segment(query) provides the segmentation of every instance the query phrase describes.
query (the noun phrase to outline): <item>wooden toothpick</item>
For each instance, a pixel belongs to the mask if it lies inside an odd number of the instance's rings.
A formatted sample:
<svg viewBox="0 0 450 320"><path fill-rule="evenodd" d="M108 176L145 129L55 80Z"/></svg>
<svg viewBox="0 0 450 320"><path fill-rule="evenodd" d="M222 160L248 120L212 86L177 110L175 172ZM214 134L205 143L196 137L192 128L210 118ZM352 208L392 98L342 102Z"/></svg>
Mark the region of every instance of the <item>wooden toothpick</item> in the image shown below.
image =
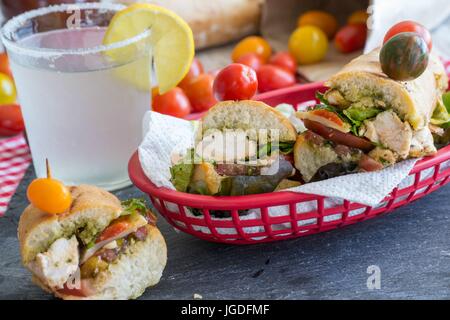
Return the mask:
<svg viewBox="0 0 450 320"><path fill-rule="evenodd" d="M46 164L47 178L50 179L51 179L51 172L48 158L46 158Z"/></svg>

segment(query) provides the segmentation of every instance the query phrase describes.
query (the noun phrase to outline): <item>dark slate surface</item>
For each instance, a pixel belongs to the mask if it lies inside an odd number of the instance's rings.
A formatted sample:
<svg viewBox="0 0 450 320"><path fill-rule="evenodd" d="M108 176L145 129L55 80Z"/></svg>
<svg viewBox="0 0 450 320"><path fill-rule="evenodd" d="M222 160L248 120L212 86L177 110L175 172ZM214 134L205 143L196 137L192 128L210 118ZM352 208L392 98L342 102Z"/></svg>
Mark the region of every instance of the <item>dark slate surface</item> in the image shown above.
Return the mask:
<svg viewBox="0 0 450 320"><path fill-rule="evenodd" d="M161 218L159 226L168 243L169 259L161 282L155 287L147 290L142 299L192 299L194 293L201 294L204 299L396 299L420 298L425 299L450 299L450 204L448 200L450 193L450 185L408 206L398 209L394 213L338 230L302 238L275 243L249 246L232 246L209 243L175 231ZM25 207L25 189L33 174L30 169L13 200L5 217L0 219L0 299L48 299L52 297L32 284L29 273L21 266L16 231L19 214ZM378 265L381 269L381 289L370 291L366 287L368 265ZM142 195L136 188L128 188L116 193L122 199Z"/></svg>

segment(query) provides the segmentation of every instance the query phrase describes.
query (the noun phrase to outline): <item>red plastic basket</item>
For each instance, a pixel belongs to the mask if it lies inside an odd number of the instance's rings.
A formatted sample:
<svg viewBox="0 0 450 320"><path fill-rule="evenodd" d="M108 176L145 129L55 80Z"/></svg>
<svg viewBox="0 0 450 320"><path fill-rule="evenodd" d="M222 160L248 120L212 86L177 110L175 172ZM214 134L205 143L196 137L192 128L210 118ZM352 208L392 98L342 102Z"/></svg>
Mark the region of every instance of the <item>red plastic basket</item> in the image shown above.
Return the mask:
<svg viewBox="0 0 450 320"><path fill-rule="evenodd" d="M134 184L149 196L154 206L171 225L184 232L205 240L233 244L250 244L282 240L313 234L338 228L375 217L389 212L398 207L405 205L434 191L449 182L450 168L442 165L450 158L450 145L439 151L436 156L424 158L417 163L411 172L412 184L403 188L395 188L387 198L378 206L372 207L344 200L332 206L326 205L326 198L322 196L290 192L280 192L245 196L219 197L196 195L184 193L157 187L146 177L141 167L137 153L134 154L129 163L129 175ZM295 106L306 101L314 100L316 90L324 89L321 83L301 85L260 95L258 99L273 106L282 103L288 103ZM220 219L211 214L212 210L228 211L230 218ZM259 213L256 218L239 215L239 211L253 209ZM314 208L308 212L298 211L299 206L306 203ZM274 216L270 214L270 207L276 207L285 214ZM191 207L201 211L203 215L195 216L190 213Z"/></svg>

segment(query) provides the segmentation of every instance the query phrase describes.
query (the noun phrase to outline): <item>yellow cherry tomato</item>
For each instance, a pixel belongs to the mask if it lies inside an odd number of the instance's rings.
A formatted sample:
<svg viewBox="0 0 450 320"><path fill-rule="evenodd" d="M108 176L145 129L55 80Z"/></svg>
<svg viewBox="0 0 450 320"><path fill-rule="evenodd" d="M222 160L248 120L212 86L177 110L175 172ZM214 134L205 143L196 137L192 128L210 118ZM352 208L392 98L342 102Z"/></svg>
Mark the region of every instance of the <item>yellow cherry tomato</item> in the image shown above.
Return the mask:
<svg viewBox="0 0 450 320"><path fill-rule="evenodd" d="M338 29L338 22L336 18L332 15L324 11L316 10L312 10L306 12L299 17L297 25L299 27L310 25L315 26L319 28L326 34L329 39L332 39Z"/></svg>
<svg viewBox="0 0 450 320"><path fill-rule="evenodd" d="M367 12L363 10L357 10L350 15L347 21L348 24L366 24L369 16Z"/></svg>
<svg viewBox="0 0 450 320"><path fill-rule="evenodd" d="M319 62L324 59L328 49L328 40L326 34L322 30L317 27L313 26L304 26L296 29L290 36L288 45L290 53L294 56L299 64L309 64Z"/></svg>
<svg viewBox="0 0 450 320"><path fill-rule="evenodd" d="M233 62L237 62L239 58L240 58L246 54L250 53L254 53L258 55L266 63L270 57L272 53L272 49L270 45L264 38L257 36L250 36L245 38L238 43L233 50L232 54L232 58Z"/></svg>
<svg viewBox="0 0 450 320"><path fill-rule="evenodd" d="M66 212L70 208L72 201L70 190L60 181L49 178L39 178L32 181L27 190L27 197L31 204L43 211L52 214L60 214Z"/></svg>
<svg viewBox="0 0 450 320"><path fill-rule="evenodd" d="M16 89L13 80L7 74L1 73L0 74L0 104L10 104L15 102L16 100Z"/></svg>

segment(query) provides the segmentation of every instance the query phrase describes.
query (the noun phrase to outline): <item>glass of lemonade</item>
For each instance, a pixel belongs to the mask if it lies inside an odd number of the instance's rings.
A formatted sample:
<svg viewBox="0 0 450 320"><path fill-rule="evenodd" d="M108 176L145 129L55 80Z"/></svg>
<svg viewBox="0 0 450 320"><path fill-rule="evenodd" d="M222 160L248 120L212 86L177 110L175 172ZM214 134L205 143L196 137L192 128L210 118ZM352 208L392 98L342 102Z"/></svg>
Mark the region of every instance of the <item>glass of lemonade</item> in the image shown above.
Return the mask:
<svg viewBox="0 0 450 320"><path fill-rule="evenodd" d="M46 176L45 159L49 159L53 175L67 184L93 184L109 190L119 189L130 184L127 172L127 162L142 140L142 120L151 103L150 84L152 59L149 30L130 39L104 46L102 40L112 18L116 12L123 9L122 5L91 3L92 4L59 5L27 12L9 21L2 30L2 38L8 53L17 88L34 165L38 177ZM125 54L118 58L115 50Z"/></svg>

